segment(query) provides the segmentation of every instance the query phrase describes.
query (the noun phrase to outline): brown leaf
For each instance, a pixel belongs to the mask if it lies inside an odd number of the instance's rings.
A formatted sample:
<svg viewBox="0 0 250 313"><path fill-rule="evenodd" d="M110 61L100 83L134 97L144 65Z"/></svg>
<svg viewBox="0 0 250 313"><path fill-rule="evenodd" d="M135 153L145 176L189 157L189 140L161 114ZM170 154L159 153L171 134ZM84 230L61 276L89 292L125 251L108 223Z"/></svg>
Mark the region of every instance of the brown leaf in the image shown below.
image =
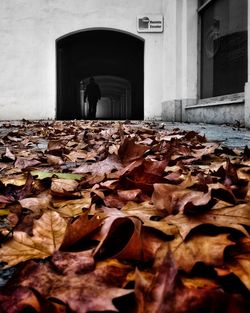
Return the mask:
<svg viewBox="0 0 250 313"><path fill-rule="evenodd" d="M24 287L19 287L19 288L15 290L12 294L4 293L0 293L0 312L3 313L16 313L30 310L32 309L36 311L36 312L40 312L41 307L39 301L35 295L31 290L30 288Z"/></svg>
<svg viewBox="0 0 250 313"><path fill-rule="evenodd" d="M29 159L21 157L17 157L17 158L14 165L15 167L21 169L25 169L29 167L35 166L41 163L41 162L35 159Z"/></svg>
<svg viewBox="0 0 250 313"><path fill-rule="evenodd" d="M149 147L145 145L136 144L134 139L129 138L125 138L124 142L122 144L119 149L118 153L123 163L129 163L136 160L137 159L141 158L146 151L149 150Z"/></svg>
<svg viewBox="0 0 250 313"><path fill-rule="evenodd" d="M65 146L65 142L61 140L50 140L48 143L47 149L49 152L56 151L61 151Z"/></svg>
<svg viewBox="0 0 250 313"><path fill-rule="evenodd" d="M70 179L62 179L52 178L51 191L57 194L63 194L67 192L72 192L76 191L77 187L78 187L78 183L76 180Z"/></svg>
<svg viewBox="0 0 250 313"><path fill-rule="evenodd" d="M169 216L164 219L167 223L176 225L178 228L183 239L185 239L191 230L200 225L205 224L209 224L214 225L220 227L227 227L231 228L236 229L248 236L248 234L242 224L245 225L250 226L250 204L241 204L239 205L230 207L214 208L206 213L201 214L198 216L185 216L184 214L180 213L174 216Z"/></svg>
<svg viewBox="0 0 250 313"><path fill-rule="evenodd" d="M208 204L211 198L209 194L204 194L203 192L195 191L178 186L169 184L154 184L154 192L152 196L152 200L155 206L159 209L164 209L170 214L175 214L179 212L184 210L186 204L187 205L186 212L190 207L190 211L195 206L200 206ZM188 202L190 204L188 207Z"/></svg>
<svg viewBox="0 0 250 313"><path fill-rule="evenodd" d="M196 234L184 242L180 235L175 239L169 243L169 247L173 253L173 256L177 265L179 269L189 272L197 262L202 262L207 265L219 266L223 264L224 260L224 251L227 246L234 245L234 242L228 239L228 234L222 234L215 236L208 236Z"/></svg>
<svg viewBox="0 0 250 313"><path fill-rule="evenodd" d="M23 208L26 208L31 210L34 212L40 212L41 210L45 210L49 208L50 206L51 199L51 195L47 193L42 193L35 197L24 198L20 200L19 201L19 202Z"/></svg>
<svg viewBox="0 0 250 313"><path fill-rule="evenodd" d="M135 291L137 306L136 313L174 313L207 312L220 313L223 306L223 312L230 313L235 312L239 313L243 312L246 313L248 304L240 297L238 295L226 294L212 285L210 287L206 286L198 286L198 288L189 288L184 286L181 282L178 276L178 272L170 253L168 253L161 264L156 268L156 272L151 274L145 274L138 271L137 272Z"/></svg>
<svg viewBox="0 0 250 313"><path fill-rule="evenodd" d="M114 170L119 170L123 168L123 167L118 157L114 155L109 155L107 158L102 161L96 162L92 164L86 164L82 165L74 170L73 173L91 173L92 175L99 174L97 175L103 174L107 174L113 171Z"/></svg>
<svg viewBox="0 0 250 313"><path fill-rule="evenodd" d="M136 198L140 195L141 191L140 189L132 189L130 190L118 190L117 193L120 198L125 201L133 201L139 198Z"/></svg>
<svg viewBox="0 0 250 313"><path fill-rule="evenodd" d="M75 162L84 160L87 156L87 153L84 151L72 151L68 154L66 154L66 156L70 161Z"/></svg>
<svg viewBox="0 0 250 313"><path fill-rule="evenodd" d="M42 217L34 222L33 232L34 236L30 237L26 233L18 231L13 233L13 238L6 242L2 244L0 251L0 260L7 263L6 267L15 265L26 260L34 258L45 258L50 255L56 250L60 247L64 234L66 227L66 223L57 212L49 211L44 213Z"/></svg>
<svg viewBox="0 0 250 313"><path fill-rule="evenodd" d="M65 269L65 275L58 274L49 264L37 264L33 262L28 263L19 276L18 285L31 288L40 294L45 299L53 298L60 302L67 304L71 311L78 313L105 311L118 312L111 301L115 298L120 297L131 293L134 290L124 289L122 287L126 280L128 273L131 272L131 267L123 265L117 261L111 260L108 262L99 263L94 271L89 271L89 262L85 263L87 273L84 269L84 261L82 264L83 267L81 272L76 274L73 272ZM76 252L76 262L82 263L82 254L80 253L78 258ZM13 297L15 300L15 295Z"/></svg>
<svg viewBox="0 0 250 313"><path fill-rule="evenodd" d="M156 208L156 206L152 204L152 203L148 201L143 201L145 202L138 203L131 201L129 201L126 205L122 207L121 211L129 216L136 216L142 220L145 223L151 219L153 217L157 218L162 218L166 216L168 212L164 209Z"/></svg>
<svg viewBox="0 0 250 313"><path fill-rule="evenodd" d="M3 154L3 157L12 161L15 161L16 157L15 156L8 147L6 147L5 152L5 154Z"/></svg>
<svg viewBox="0 0 250 313"><path fill-rule="evenodd" d="M66 217L74 217L82 214L83 213L83 209L87 209L89 208L91 204L91 200L90 193L85 193L82 198L78 199L63 200L59 199L53 199L53 207L59 212L61 216Z"/></svg>
<svg viewBox="0 0 250 313"><path fill-rule="evenodd" d="M48 164L53 165L62 165L64 163L61 157L48 154L47 153L47 158Z"/></svg>
<svg viewBox="0 0 250 313"><path fill-rule="evenodd" d="M235 245L235 249L231 249L231 256L223 267L219 268L217 268L217 271L218 275L222 276L229 275L232 273L239 277L239 278L249 291L250 289L250 239L248 238L243 238Z"/></svg>
<svg viewBox="0 0 250 313"><path fill-rule="evenodd" d="M94 270L95 266L94 259L92 255L93 250L89 250L87 251L75 252L71 252L55 251L51 260L51 261L60 273L65 274L70 274L75 273L77 274L89 272L93 270Z"/></svg>
<svg viewBox="0 0 250 313"><path fill-rule="evenodd" d="M64 250L86 237L88 236L100 227L103 223L103 219L96 215L89 219L88 215L88 211L86 211L86 212L82 214L76 219L71 222L68 223L62 243L60 249Z"/></svg>
<svg viewBox="0 0 250 313"><path fill-rule="evenodd" d="M99 244L96 249L94 253L95 258L100 259L112 257L119 259L132 260L143 260L143 254L141 232L142 223L139 219L132 217L129 218L125 217L121 217L114 220L110 227L108 232L104 238Z"/></svg>

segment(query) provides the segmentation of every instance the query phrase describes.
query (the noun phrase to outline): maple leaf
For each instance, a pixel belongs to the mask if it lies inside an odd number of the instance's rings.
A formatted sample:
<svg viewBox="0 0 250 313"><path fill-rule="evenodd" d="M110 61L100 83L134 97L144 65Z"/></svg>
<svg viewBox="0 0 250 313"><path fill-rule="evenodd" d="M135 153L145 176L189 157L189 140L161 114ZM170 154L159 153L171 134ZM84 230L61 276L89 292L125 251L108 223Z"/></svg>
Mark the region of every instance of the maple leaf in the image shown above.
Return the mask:
<svg viewBox="0 0 250 313"><path fill-rule="evenodd" d="M7 242L2 244L0 251L0 260L7 263L6 267L14 266L19 263L30 259L45 258L51 255L55 250L59 249L60 245L61 245L66 227L66 223L63 218L61 218L59 214L53 211L46 211L40 219L34 221L33 233L34 235L32 237L23 232L18 231L14 233L12 238Z"/></svg>

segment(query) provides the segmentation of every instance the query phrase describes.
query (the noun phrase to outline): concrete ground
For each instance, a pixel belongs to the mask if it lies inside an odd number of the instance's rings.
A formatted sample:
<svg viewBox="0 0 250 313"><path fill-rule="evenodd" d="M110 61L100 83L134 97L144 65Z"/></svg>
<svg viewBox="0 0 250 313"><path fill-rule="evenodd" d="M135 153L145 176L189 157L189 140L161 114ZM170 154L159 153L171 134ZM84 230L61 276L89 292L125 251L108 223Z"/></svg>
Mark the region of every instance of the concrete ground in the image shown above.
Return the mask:
<svg viewBox="0 0 250 313"><path fill-rule="evenodd" d="M168 123L164 122L165 126L168 130L168 128L179 128L185 130L193 130L198 132L206 137L208 141L213 141L218 142L230 148L243 148L247 145L250 149L250 129L242 128L243 127L238 128L237 126L219 125L207 124L199 123L201 124L191 123Z"/></svg>
<svg viewBox="0 0 250 313"><path fill-rule="evenodd" d="M241 127L225 125L219 125L200 123L182 123L174 122L152 121L145 121L141 124L152 122L154 125L158 123L161 128L164 124L164 129L171 129L178 128L184 130L193 130L198 132L206 137L208 141L213 141L218 142L230 148L243 148L247 145L250 149L250 129L248 129ZM23 121L0 121L0 137L6 135L10 130L9 128L5 128L3 124L9 123L14 127L18 125ZM135 125L139 125L140 121L131 121L131 123ZM48 122L52 122L51 120Z"/></svg>

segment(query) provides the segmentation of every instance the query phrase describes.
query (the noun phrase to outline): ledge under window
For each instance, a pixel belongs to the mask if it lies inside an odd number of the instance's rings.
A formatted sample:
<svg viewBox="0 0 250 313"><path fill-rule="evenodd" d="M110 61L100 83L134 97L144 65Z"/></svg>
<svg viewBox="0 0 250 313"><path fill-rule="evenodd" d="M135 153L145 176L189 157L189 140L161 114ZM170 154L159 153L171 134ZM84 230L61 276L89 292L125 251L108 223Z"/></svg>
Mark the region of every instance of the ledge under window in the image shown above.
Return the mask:
<svg viewBox="0 0 250 313"><path fill-rule="evenodd" d="M203 99L198 100L197 104L196 105L186 106L186 109L190 109L206 107L217 106L227 105L234 104L240 104L244 103L245 99L245 93L243 92L241 93L240 93L225 95L222 96L209 98Z"/></svg>

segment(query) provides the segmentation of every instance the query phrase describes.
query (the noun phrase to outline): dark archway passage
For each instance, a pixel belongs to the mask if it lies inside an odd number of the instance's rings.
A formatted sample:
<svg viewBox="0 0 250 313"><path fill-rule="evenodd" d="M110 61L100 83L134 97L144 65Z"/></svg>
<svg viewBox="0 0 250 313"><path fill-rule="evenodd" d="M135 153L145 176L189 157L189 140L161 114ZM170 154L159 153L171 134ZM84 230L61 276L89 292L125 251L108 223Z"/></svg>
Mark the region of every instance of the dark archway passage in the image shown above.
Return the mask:
<svg viewBox="0 0 250 313"><path fill-rule="evenodd" d="M80 90L80 81L90 76L99 77L104 78L100 82L100 88L102 91L102 81L105 81L105 76L110 77L116 77L128 81L131 87L129 116L120 115L118 119L143 119L144 110L143 101L144 92L143 88L144 82L144 41L136 37L122 32L110 30L89 30L75 33L57 40L57 119L81 119ZM109 88L111 94L107 94L107 88L104 86L106 98L111 98L118 97L116 88ZM105 116L105 118L114 119L118 117L110 113L110 116Z"/></svg>

